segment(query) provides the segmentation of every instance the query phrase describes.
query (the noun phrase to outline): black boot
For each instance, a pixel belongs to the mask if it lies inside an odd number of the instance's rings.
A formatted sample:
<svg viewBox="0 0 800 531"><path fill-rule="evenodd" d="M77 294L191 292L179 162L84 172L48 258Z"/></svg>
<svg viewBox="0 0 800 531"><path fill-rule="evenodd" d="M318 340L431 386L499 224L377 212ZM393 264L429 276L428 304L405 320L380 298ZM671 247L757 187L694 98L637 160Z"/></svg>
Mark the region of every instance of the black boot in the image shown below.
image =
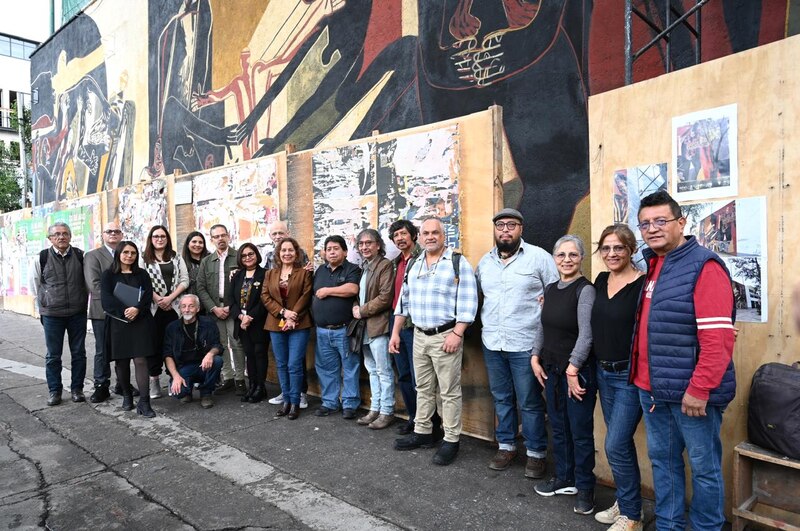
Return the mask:
<svg viewBox="0 0 800 531"><path fill-rule="evenodd" d="M255 385L251 384L246 393L241 397L240 401L243 402L250 402L252 396L255 391Z"/></svg>
<svg viewBox="0 0 800 531"><path fill-rule="evenodd" d="M149 398L146 399L140 396L136 409L138 414L148 418L152 418L156 416L155 412L153 411L151 407Z"/></svg>
<svg viewBox="0 0 800 531"><path fill-rule="evenodd" d="M290 403L284 402L281 408L275 413L275 417L282 417L288 415L290 411L291 407Z"/></svg>
<svg viewBox="0 0 800 531"><path fill-rule="evenodd" d="M256 385L255 389L253 393L250 397L250 403L256 403L261 402L266 396L266 391L265 387L262 383L261 385Z"/></svg>
<svg viewBox="0 0 800 531"><path fill-rule="evenodd" d="M124 411L130 411L134 409L133 401L133 397L131 393L127 394L122 394L123 400L121 407Z"/></svg>

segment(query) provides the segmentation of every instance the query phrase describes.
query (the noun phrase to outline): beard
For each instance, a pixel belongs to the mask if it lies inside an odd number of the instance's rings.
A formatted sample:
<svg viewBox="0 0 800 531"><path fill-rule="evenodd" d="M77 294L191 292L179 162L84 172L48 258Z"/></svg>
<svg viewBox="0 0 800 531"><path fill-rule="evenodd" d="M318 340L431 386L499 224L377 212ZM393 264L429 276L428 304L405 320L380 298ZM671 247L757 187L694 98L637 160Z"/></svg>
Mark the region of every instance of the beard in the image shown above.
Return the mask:
<svg viewBox="0 0 800 531"><path fill-rule="evenodd" d="M195 318L195 314L188 313L184 313L183 315L182 313L182 318L185 323L189 323L190 322Z"/></svg>
<svg viewBox="0 0 800 531"><path fill-rule="evenodd" d="M505 242L500 240L496 240L496 246L499 253L510 255L515 253L518 248L520 244L520 239L512 240Z"/></svg>

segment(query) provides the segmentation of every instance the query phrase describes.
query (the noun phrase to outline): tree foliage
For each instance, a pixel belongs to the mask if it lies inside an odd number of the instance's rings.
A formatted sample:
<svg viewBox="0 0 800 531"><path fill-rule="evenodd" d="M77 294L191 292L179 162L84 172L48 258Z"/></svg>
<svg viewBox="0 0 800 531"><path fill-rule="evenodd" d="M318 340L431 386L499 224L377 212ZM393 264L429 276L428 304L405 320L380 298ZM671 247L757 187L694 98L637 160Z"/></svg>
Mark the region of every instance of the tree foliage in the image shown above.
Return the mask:
<svg viewBox="0 0 800 531"><path fill-rule="evenodd" d="M19 172L18 157L14 159L10 149L6 147L4 143L0 141L0 212L5 212L19 209L22 192L18 183Z"/></svg>

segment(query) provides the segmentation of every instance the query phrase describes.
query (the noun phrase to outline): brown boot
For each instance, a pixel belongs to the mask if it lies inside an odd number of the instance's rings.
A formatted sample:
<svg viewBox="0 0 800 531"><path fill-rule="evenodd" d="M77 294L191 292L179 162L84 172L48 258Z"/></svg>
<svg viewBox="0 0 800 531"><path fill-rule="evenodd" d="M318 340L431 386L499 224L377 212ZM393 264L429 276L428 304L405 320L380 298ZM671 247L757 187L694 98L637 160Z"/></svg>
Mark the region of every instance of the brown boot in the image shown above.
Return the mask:
<svg viewBox="0 0 800 531"><path fill-rule="evenodd" d="M393 415L388 415L380 414L375 420L368 425L368 428L375 430L385 429L391 425L394 421Z"/></svg>
<svg viewBox="0 0 800 531"><path fill-rule="evenodd" d="M379 417L379 412L370 410L367 414L358 419L357 422L360 425L367 426Z"/></svg>

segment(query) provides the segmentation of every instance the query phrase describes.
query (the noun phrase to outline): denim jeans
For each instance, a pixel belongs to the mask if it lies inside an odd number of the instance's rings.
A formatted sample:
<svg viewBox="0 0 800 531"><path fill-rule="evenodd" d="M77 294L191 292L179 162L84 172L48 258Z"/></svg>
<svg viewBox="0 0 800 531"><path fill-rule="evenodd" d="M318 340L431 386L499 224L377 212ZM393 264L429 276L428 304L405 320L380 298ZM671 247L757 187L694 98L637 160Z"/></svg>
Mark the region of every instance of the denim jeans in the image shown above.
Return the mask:
<svg viewBox="0 0 800 531"><path fill-rule="evenodd" d="M87 329L87 316L85 312L66 317L41 316L41 321L43 325L47 351L45 363L47 385L50 392L61 392L63 388L61 375L63 346L65 331L67 335L71 357L71 390L82 390L86 373L86 362L85 340Z"/></svg>
<svg viewBox="0 0 800 531"><path fill-rule="evenodd" d="M394 379L388 349L389 335L382 335L375 338L369 343L363 345L364 364L369 374L371 397L370 411L377 411L385 415L394 415Z"/></svg>
<svg viewBox="0 0 800 531"><path fill-rule="evenodd" d="M638 389L628 382L629 371L616 372L606 371L598 365L597 372L597 380L602 411L607 428L605 443L605 452L616 486L616 495L619 506L620 513L632 520L640 520L642 503L640 480L640 472L634 440L634 435L642 415Z"/></svg>
<svg viewBox="0 0 800 531"><path fill-rule="evenodd" d="M508 352L491 350L483 346L484 359L488 375L490 389L493 397L497 422L495 433L497 441L502 445L514 446L519 424L517 408L519 409L522 421L522 431L525 444L529 457L546 458L547 436L545 425L545 406L542 394L542 389L531 368L531 352Z"/></svg>
<svg viewBox="0 0 800 531"><path fill-rule="evenodd" d="M548 414L551 426L553 441L553 452L557 479L575 482L575 486L581 490L594 489L596 480L593 470L595 465L595 454L593 430L593 417L596 401L596 381L595 362L589 358L579 372L581 386L587 390L581 401L568 397L566 375L546 366L548 377L545 388Z"/></svg>
<svg viewBox="0 0 800 531"><path fill-rule="evenodd" d="M302 329L284 332L270 332L270 336L284 403L299 405L303 382L303 367L305 363L305 356L310 334L310 329Z"/></svg>
<svg viewBox="0 0 800 531"><path fill-rule="evenodd" d="M689 417L681 412L681 404L655 400L648 391L638 390L647 433L648 454L651 461L656 502L655 506L656 530L682 530L686 528L685 511L685 477L683 451L686 450L691 468L693 494L689 510L689 519L693 531L720 530L724 524L724 488L721 465L722 453L720 430L724 408L707 405L705 417Z"/></svg>
<svg viewBox="0 0 800 531"><path fill-rule="evenodd" d="M407 413L412 423L416 414L416 404L417 400L416 391L416 382L413 363L413 347L414 329L410 327L400 329L400 342L399 353L392 355L394 361L397 369L397 384L400 390ZM394 325L393 316L390 320L390 337Z"/></svg>
<svg viewBox="0 0 800 531"><path fill-rule="evenodd" d="M343 409L357 409L360 404L360 389L359 385L360 365L360 357L349 350L349 341L345 327L333 330L317 326L316 356L315 367L320 383L323 406L333 410L338 409L340 391Z"/></svg>
<svg viewBox="0 0 800 531"><path fill-rule="evenodd" d="M201 397L212 395L219 378L223 365L223 358L220 356L214 356L212 366L208 371L203 371L200 362L184 364L178 368L178 372L185 381L178 395L172 395L176 398L183 398L184 396L191 395L194 383L199 383L199 389ZM172 378L170 378L170 387L172 384Z"/></svg>
<svg viewBox="0 0 800 531"><path fill-rule="evenodd" d="M110 362L104 351L105 343L105 319L91 319L91 323L95 342L95 351L93 367L93 375L95 387L109 387L111 373Z"/></svg>

